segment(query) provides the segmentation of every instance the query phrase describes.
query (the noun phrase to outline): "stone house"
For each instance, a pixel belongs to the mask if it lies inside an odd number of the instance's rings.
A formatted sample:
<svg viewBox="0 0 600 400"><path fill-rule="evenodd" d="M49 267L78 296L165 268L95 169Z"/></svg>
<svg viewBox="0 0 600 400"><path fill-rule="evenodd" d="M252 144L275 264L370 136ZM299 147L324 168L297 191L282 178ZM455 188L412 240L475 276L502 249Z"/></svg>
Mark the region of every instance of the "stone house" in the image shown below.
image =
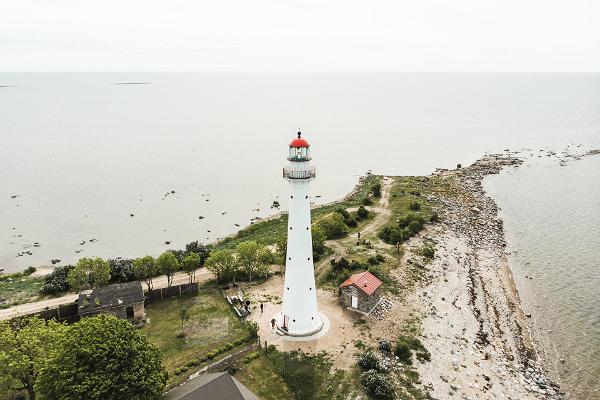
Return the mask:
<svg viewBox="0 0 600 400"><path fill-rule="evenodd" d="M123 319L138 320L145 318L144 301L144 294L141 282L137 281L135 282L119 283L95 288L92 290L87 290L80 292L77 305L78 309L78 314L82 317L100 314L111 314Z"/></svg>
<svg viewBox="0 0 600 400"><path fill-rule="evenodd" d="M340 301L343 307L365 313L369 313L380 301L380 288L382 281L368 271L365 271L351 276L339 286Z"/></svg>

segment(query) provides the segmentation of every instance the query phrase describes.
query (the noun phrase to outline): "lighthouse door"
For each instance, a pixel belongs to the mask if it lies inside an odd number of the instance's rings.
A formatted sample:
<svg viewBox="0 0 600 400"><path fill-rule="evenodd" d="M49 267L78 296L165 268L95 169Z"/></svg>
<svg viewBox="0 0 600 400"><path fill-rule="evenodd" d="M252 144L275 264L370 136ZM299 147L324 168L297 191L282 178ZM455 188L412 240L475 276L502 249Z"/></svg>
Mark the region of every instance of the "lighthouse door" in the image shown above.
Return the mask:
<svg viewBox="0 0 600 400"><path fill-rule="evenodd" d="M289 317L286 315L284 315L283 324L283 328L286 330L288 330Z"/></svg>

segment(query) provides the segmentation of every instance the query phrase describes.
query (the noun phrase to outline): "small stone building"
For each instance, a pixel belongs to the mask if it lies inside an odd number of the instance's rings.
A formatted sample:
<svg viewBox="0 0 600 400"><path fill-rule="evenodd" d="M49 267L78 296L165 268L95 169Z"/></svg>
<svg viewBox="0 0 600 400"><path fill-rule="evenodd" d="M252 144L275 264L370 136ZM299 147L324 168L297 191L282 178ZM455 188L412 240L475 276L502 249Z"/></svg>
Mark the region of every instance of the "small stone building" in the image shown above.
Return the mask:
<svg viewBox="0 0 600 400"><path fill-rule="evenodd" d="M145 318L144 303L144 294L141 282L137 281L135 282L119 283L95 288L92 290L87 290L80 292L78 300L78 314L82 317L100 314L111 314L123 319L137 320Z"/></svg>
<svg viewBox="0 0 600 400"><path fill-rule="evenodd" d="M368 271L365 271L351 276L339 286L340 299L342 306L365 313L369 313L380 301L380 287L382 283L377 277Z"/></svg>

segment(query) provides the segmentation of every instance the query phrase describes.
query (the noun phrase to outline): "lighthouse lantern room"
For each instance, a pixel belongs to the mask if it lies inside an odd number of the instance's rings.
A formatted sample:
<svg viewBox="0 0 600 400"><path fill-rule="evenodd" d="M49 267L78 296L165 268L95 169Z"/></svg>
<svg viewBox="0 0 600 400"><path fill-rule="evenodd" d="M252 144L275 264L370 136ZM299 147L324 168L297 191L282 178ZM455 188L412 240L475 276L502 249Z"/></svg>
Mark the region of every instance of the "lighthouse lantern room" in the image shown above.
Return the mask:
<svg viewBox="0 0 600 400"><path fill-rule="evenodd" d="M310 165L310 146L298 131L298 135L289 145L288 165L283 169L283 176L290 184L290 191L286 263L283 293L283 302L281 312L276 316L277 327L282 333L292 336L310 336L320 331L323 325L323 321L318 312L313 261L312 256L312 240L309 189L310 181L316 176L314 167Z"/></svg>

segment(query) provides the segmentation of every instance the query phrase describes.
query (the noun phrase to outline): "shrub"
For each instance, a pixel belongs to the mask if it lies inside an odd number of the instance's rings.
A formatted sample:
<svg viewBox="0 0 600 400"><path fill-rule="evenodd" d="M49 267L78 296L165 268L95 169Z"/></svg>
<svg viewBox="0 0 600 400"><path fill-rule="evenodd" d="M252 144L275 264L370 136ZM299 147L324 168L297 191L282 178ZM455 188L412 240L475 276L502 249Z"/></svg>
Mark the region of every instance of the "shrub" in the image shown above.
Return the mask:
<svg viewBox="0 0 600 400"><path fill-rule="evenodd" d="M412 220L408 226L408 228L409 232L413 235L417 233L422 230L422 226L421 223L418 222L420 221Z"/></svg>
<svg viewBox="0 0 600 400"><path fill-rule="evenodd" d="M419 202L415 201L412 201L409 206L410 210L415 211L419 211L421 208L421 204Z"/></svg>
<svg viewBox="0 0 600 400"><path fill-rule="evenodd" d="M409 342L405 339L401 337L398 341L395 348L394 353L397 358L402 362L411 366L412 362L412 354Z"/></svg>
<svg viewBox="0 0 600 400"><path fill-rule="evenodd" d="M376 257L372 256L368 258L367 262L371 265L375 265L379 264L378 259L377 261Z"/></svg>
<svg viewBox="0 0 600 400"><path fill-rule="evenodd" d="M23 275L28 276L36 272L36 268L32 266L29 266L23 271Z"/></svg>
<svg viewBox="0 0 600 400"><path fill-rule="evenodd" d="M371 398L379 400L392 400L396 398L393 384L389 381L387 376L374 370L364 372L361 376L361 383L365 391Z"/></svg>
<svg viewBox="0 0 600 400"><path fill-rule="evenodd" d="M396 226L386 226L380 230L377 236L386 243L391 244L401 243L404 241L405 237L402 229Z"/></svg>
<svg viewBox="0 0 600 400"><path fill-rule="evenodd" d="M68 291L71 287L67 279L69 272L75 267L71 265L66 265L64 266L54 268L53 272L48 275L44 278L44 284L41 289L41 293L46 294L57 294L61 292Z"/></svg>
<svg viewBox="0 0 600 400"><path fill-rule="evenodd" d="M366 197L362 199L361 202L362 205L367 206L372 204L372 200L368 197Z"/></svg>
<svg viewBox="0 0 600 400"><path fill-rule="evenodd" d="M382 365L381 360L378 355L369 350L366 350L359 355L357 364L363 371L367 371L372 370L380 371L384 369Z"/></svg>
<svg viewBox="0 0 600 400"><path fill-rule="evenodd" d="M339 213L335 212L326 215L318 221L316 222L317 228L321 229L327 239L333 239L341 237L345 235L348 231L347 226L344 222L344 218Z"/></svg>
<svg viewBox="0 0 600 400"><path fill-rule="evenodd" d="M367 219L369 215L369 211L367 210L362 206L360 206L357 211L356 216L356 217L358 220L362 220Z"/></svg>
<svg viewBox="0 0 600 400"><path fill-rule="evenodd" d="M371 187L372 195L377 198L381 197L381 185L380 183L376 183Z"/></svg>
<svg viewBox="0 0 600 400"><path fill-rule="evenodd" d="M431 259L435 256L435 249L430 245L424 245L420 250L421 255L426 258Z"/></svg>
<svg viewBox="0 0 600 400"><path fill-rule="evenodd" d="M390 341L388 340L380 340L378 344L378 346L379 350L389 352L393 351L392 350L392 345Z"/></svg>
<svg viewBox="0 0 600 400"><path fill-rule="evenodd" d="M385 258L381 253L380 255L379 253L375 255L376 260L380 263L381 263L385 262Z"/></svg>
<svg viewBox="0 0 600 400"><path fill-rule="evenodd" d="M243 362L246 364L250 363L250 362L259 357L260 357L260 352L256 351L258 352L253 352L249 354L244 358Z"/></svg>
<svg viewBox="0 0 600 400"><path fill-rule="evenodd" d="M345 219L345 224L349 227L357 227L358 224L356 220L354 219L347 219L346 221Z"/></svg>
<svg viewBox="0 0 600 400"><path fill-rule="evenodd" d="M430 217L429 220L431 223L435 223L440 221L439 215L438 214L434 212Z"/></svg>
<svg viewBox="0 0 600 400"><path fill-rule="evenodd" d="M346 209L342 207L340 207L336 209L335 212L339 213L346 220L350 218L350 215Z"/></svg>

